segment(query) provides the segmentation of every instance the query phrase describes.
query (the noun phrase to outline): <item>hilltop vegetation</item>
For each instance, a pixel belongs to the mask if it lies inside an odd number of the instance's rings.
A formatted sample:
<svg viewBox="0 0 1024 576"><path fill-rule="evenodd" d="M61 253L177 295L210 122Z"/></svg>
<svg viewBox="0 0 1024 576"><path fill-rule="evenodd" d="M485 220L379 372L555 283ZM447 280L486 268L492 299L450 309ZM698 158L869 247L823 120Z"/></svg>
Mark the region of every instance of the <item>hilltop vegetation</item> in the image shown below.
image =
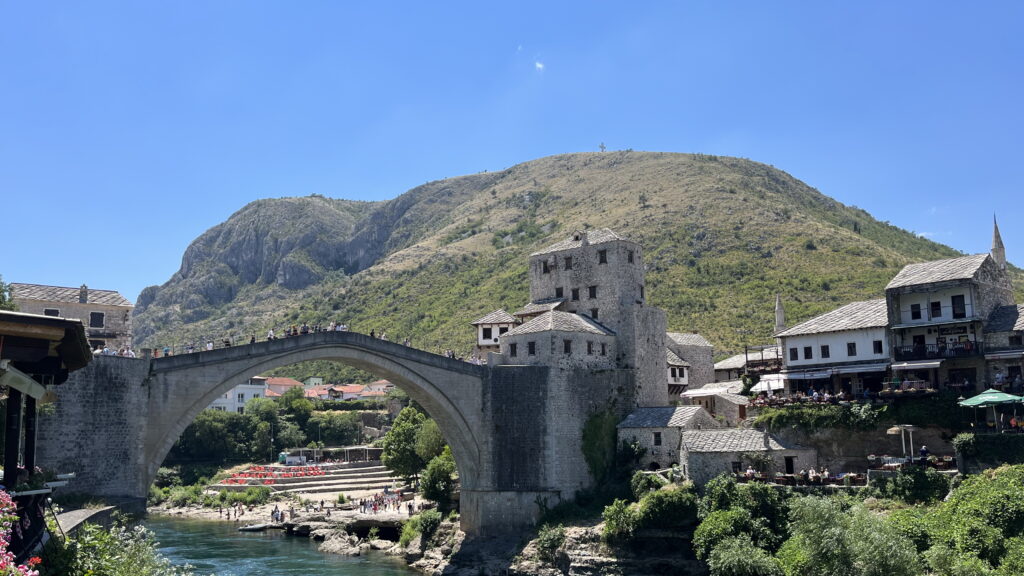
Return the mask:
<svg viewBox="0 0 1024 576"><path fill-rule="evenodd" d="M429 182L385 203L357 203L314 196L254 202L199 238L187 251L181 270L164 285L145 289L134 320L140 346L172 344L233 335L243 339L292 324L342 321L361 332L386 330L393 340L411 339L416 346L435 351L450 348L466 354L472 342L471 321L496 308L515 309L527 300L526 262L529 254L579 229L608 227L643 245L650 303L667 310L670 330L701 332L715 344L718 358L747 344L768 342L772 326L774 295L781 292L792 323L850 301L881 296L887 282L905 263L956 256L959 252L875 219L865 211L838 203L778 169L744 159L690 154L608 152L551 156L499 171ZM1019 292L1024 285L1019 268L1011 271ZM988 222L978 224L977 234L989 237ZM292 369L292 376L308 374L309 368Z"/></svg>

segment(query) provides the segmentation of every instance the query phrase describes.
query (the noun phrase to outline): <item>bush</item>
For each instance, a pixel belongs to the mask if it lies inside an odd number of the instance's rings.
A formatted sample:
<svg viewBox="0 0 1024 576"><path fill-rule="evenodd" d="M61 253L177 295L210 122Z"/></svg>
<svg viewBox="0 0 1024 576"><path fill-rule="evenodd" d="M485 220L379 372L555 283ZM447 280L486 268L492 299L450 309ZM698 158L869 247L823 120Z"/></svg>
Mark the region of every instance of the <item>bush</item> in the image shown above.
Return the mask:
<svg viewBox="0 0 1024 576"><path fill-rule="evenodd" d="M802 541L802 537L794 537L785 541L776 554L778 560L785 576L805 576L812 573L811 570L812 560L809 555L808 548Z"/></svg>
<svg viewBox="0 0 1024 576"><path fill-rule="evenodd" d="M998 572L999 576L1018 576L1024 573L1024 538L1020 537L1010 539L1006 543L1006 553L1001 562Z"/></svg>
<svg viewBox="0 0 1024 576"><path fill-rule="evenodd" d="M408 544L420 534L419 527L419 516L415 516L403 524L399 539L399 545L404 548L408 546Z"/></svg>
<svg viewBox="0 0 1024 576"><path fill-rule="evenodd" d="M780 562L763 550L755 546L748 536L742 535L728 538L723 541L711 551L708 561L711 576L783 576L783 572Z"/></svg>
<svg viewBox="0 0 1024 576"><path fill-rule="evenodd" d="M928 550L924 556L933 574L937 576L984 576L993 574L991 566L977 557L970 554L961 554L940 543Z"/></svg>
<svg viewBox="0 0 1024 576"><path fill-rule="evenodd" d="M645 494L639 504L636 516L636 528L661 529L674 529L687 528L695 524L697 520L697 497L689 488L666 488Z"/></svg>
<svg viewBox="0 0 1024 576"><path fill-rule="evenodd" d="M436 510L427 510L419 514L419 530L423 538L424 545L429 542L442 522L443 518L440 512Z"/></svg>
<svg viewBox="0 0 1024 576"><path fill-rule="evenodd" d="M703 495L699 502L698 511L701 518L708 516L712 512L731 508L738 500L738 492L736 480L732 475L725 474L721 474L705 484L703 491Z"/></svg>
<svg viewBox="0 0 1024 576"><path fill-rule="evenodd" d="M626 500L616 499L603 510L602 517L605 523L602 534L604 541L610 544L624 544L632 541L637 525L637 513Z"/></svg>
<svg viewBox="0 0 1024 576"><path fill-rule="evenodd" d="M693 546L695 554L699 559L707 559L713 549L726 539L744 534L749 535L753 528L754 520L748 511L742 508L736 507L724 510L716 510L703 519L701 523L694 532L693 539Z"/></svg>
<svg viewBox="0 0 1024 576"><path fill-rule="evenodd" d="M430 460L422 477L422 492L424 497L437 502L439 507L447 509L450 505L452 493L455 487L455 481L456 465L449 446L444 446L442 454Z"/></svg>
<svg viewBox="0 0 1024 576"><path fill-rule="evenodd" d="M947 477L932 469L927 469L917 466L912 466L902 470L894 477L880 480L878 487L883 496L900 500L909 504L928 503L939 500L946 496L949 490L949 482Z"/></svg>
<svg viewBox="0 0 1024 576"><path fill-rule="evenodd" d="M141 526L128 528L118 519L110 530L88 523L81 526L74 536L65 541L58 538L50 538L42 555L46 560L39 570L42 576L89 574L109 576L187 576L192 574L191 569L174 567L169 561L158 554L153 533Z"/></svg>
<svg viewBox="0 0 1024 576"><path fill-rule="evenodd" d="M630 482L631 491L635 499L638 501L647 493L654 490L657 490L668 483L658 475L637 470L634 474Z"/></svg>
<svg viewBox="0 0 1024 576"><path fill-rule="evenodd" d="M565 531L564 526L560 525L545 525L540 529L537 539L537 544L538 554L541 559L550 562L554 562L556 551L564 544L565 538Z"/></svg>

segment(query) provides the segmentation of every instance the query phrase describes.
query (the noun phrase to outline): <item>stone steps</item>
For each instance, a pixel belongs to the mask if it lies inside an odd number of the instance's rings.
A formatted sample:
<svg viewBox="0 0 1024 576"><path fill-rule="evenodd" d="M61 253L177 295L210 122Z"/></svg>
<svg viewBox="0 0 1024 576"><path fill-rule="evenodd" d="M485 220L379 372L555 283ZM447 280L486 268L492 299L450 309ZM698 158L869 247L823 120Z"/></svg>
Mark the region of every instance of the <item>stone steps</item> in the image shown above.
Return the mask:
<svg viewBox="0 0 1024 576"><path fill-rule="evenodd" d="M313 493L359 491L372 490L377 491L392 487L401 483L401 479L393 476L391 471L380 465L373 465L349 468L333 468L325 467L326 474L318 476L309 476L286 478L275 478L273 484L266 485L275 492L292 493ZM212 487L218 490L243 491L249 486L259 486L264 485L262 480L253 480L253 484L219 484Z"/></svg>

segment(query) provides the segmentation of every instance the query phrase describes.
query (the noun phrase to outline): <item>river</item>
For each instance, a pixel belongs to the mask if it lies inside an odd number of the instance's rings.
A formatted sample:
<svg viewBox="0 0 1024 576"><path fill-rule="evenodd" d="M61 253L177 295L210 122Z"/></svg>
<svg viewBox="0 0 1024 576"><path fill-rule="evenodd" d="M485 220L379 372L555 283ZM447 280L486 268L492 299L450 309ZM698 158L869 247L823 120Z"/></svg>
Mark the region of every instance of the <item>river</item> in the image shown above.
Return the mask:
<svg viewBox="0 0 1024 576"><path fill-rule="evenodd" d="M312 574L328 576L408 576L416 573L400 560L377 553L359 557L348 557L317 552L317 544L308 538L287 536L281 531L273 530L262 533L243 533L237 531L237 525L223 522L156 516L148 516L144 523L154 533L159 544L159 552L177 565L191 564L197 575L238 576L308 576Z"/></svg>

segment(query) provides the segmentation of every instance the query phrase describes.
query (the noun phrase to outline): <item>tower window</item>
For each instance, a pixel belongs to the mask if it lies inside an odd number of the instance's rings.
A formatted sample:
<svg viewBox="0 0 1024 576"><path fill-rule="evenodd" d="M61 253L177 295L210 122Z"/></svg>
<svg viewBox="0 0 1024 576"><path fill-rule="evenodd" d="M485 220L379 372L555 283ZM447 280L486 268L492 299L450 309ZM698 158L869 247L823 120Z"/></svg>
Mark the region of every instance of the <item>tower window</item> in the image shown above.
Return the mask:
<svg viewBox="0 0 1024 576"><path fill-rule="evenodd" d="M629 263L633 263L634 261L634 253L632 250L628 250L627 253L627 262Z"/></svg>
<svg viewBox="0 0 1024 576"><path fill-rule="evenodd" d="M573 301L577 301L580 299L579 294L579 290L578 288L574 288L572 289L571 290L571 300Z"/></svg>
<svg viewBox="0 0 1024 576"><path fill-rule="evenodd" d="M510 343L509 346L509 356L512 357L516 357L517 355L517 343Z"/></svg>
<svg viewBox="0 0 1024 576"><path fill-rule="evenodd" d="M555 290L555 297L558 298L562 298L564 294L563 288L561 287L556 287Z"/></svg>
<svg viewBox="0 0 1024 576"><path fill-rule="evenodd" d="M606 264L607 262L607 250L603 249L598 251L598 263L601 264Z"/></svg>
<svg viewBox="0 0 1024 576"><path fill-rule="evenodd" d="M550 273L550 269L549 264L546 260L541 262L542 266L542 274L546 274Z"/></svg>
<svg viewBox="0 0 1024 576"><path fill-rule="evenodd" d="M606 348L606 343L601 343L600 348L600 354L601 356L605 356L607 351Z"/></svg>
<svg viewBox="0 0 1024 576"><path fill-rule="evenodd" d="M571 340L565 339L567 340L563 340L563 353L567 355L571 355L572 351L572 340Z"/></svg>
<svg viewBox="0 0 1024 576"><path fill-rule="evenodd" d="M527 349L528 355L532 356L536 355L536 342L534 341L531 341L527 342Z"/></svg>
<svg viewBox="0 0 1024 576"><path fill-rule="evenodd" d="M590 315L592 319L597 320L598 320L598 309L596 308L591 308L590 311Z"/></svg>
<svg viewBox="0 0 1024 576"><path fill-rule="evenodd" d="M596 286L589 286L588 289L588 297L591 299L597 298L597 291L598 287Z"/></svg>
<svg viewBox="0 0 1024 576"><path fill-rule="evenodd" d="M564 260L564 270L572 270L573 260L571 256L566 256Z"/></svg>
<svg viewBox="0 0 1024 576"><path fill-rule="evenodd" d="M593 355L594 351L594 342L592 341L587 341L587 355Z"/></svg>
<svg viewBox="0 0 1024 576"><path fill-rule="evenodd" d="M654 446L661 446L662 444L662 433L660 432L654 432L653 435L653 442Z"/></svg>

